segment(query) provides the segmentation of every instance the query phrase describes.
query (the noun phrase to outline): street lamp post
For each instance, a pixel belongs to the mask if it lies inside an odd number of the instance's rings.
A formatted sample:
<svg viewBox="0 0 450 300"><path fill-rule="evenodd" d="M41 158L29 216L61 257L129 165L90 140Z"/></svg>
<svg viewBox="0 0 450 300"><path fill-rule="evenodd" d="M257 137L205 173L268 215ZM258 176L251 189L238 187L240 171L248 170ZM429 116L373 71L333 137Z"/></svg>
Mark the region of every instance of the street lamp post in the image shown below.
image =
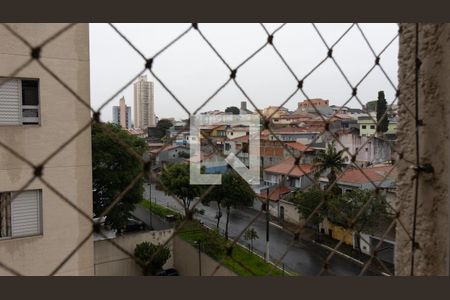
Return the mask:
<svg viewBox="0 0 450 300"><path fill-rule="evenodd" d="M201 241L199 240L195 242L198 246L198 255L199 271L199 276L202 276L202 272L201 259Z"/></svg>

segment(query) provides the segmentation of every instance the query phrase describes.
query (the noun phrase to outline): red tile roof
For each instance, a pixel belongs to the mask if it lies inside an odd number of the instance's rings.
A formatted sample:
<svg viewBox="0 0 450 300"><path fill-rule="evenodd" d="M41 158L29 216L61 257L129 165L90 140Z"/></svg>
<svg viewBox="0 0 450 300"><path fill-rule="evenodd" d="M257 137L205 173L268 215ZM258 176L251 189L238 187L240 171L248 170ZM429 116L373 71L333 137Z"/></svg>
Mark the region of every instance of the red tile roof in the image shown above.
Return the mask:
<svg viewBox="0 0 450 300"><path fill-rule="evenodd" d="M321 132L325 129L324 128L323 126L311 126L309 127L287 127L274 129L273 132L276 134L292 134L306 132Z"/></svg>
<svg viewBox="0 0 450 300"><path fill-rule="evenodd" d="M248 134L243 136L231 139L229 139L229 141L238 142L248 142L249 138Z"/></svg>
<svg viewBox="0 0 450 300"><path fill-rule="evenodd" d="M286 145L300 151L305 152L311 152L315 150L309 147L308 149L304 144L297 142L287 142Z"/></svg>
<svg viewBox="0 0 450 300"><path fill-rule="evenodd" d="M355 183L366 184L371 182L375 183L380 182L384 180L386 176L390 179L395 179L397 175L397 171L395 167L391 165L387 166L370 167L359 169L350 169L344 172L344 173L338 180L338 182L345 183L345 182L350 183ZM366 174L367 176L363 175Z"/></svg>
<svg viewBox="0 0 450 300"><path fill-rule="evenodd" d="M264 170L265 172L281 174L287 175L288 174L293 177L299 177L304 176L306 172L308 174L312 172L313 166L309 164L301 164L299 167L298 165L294 167L295 162L295 158L290 157L289 158Z"/></svg>
<svg viewBox="0 0 450 300"><path fill-rule="evenodd" d="M278 201L280 200L282 195L290 192L291 190L287 187L283 185L279 186L278 185L275 189L271 190L269 188L269 200L272 201ZM267 199L267 190L264 190L259 193L260 198Z"/></svg>

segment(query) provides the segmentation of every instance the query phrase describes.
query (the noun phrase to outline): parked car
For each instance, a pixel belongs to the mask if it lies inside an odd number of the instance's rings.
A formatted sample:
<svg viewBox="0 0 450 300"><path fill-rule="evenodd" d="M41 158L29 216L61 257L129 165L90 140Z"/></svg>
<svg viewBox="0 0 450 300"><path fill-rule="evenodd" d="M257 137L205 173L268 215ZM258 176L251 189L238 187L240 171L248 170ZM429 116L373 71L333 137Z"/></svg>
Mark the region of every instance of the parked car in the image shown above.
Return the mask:
<svg viewBox="0 0 450 300"><path fill-rule="evenodd" d="M139 220L129 217L127 221L127 224L125 228L121 230L120 229L120 233L125 232L140 231L146 229L146 224L143 222Z"/></svg>
<svg viewBox="0 0 450 300"><path fill-rule="evenodd" d="M177 270L173 268L169 268L169 269L164 270L157 273L156 272L156 276L179 276L179 274Z"/></svg>
<svg viewBox="0 0 450 300"><path fill-rule="evenodd" d="M101 217L97 217L95 215L93 219L94 223L95 224L104 225L106 221L107 216L106 218L106 216Z"/></svg>
<svg viewBox="0 0 450 300"><path fill-rule="evenodd" d="M165 217L166 221L167 221L171 222L176 220L176 216L172 214L168 214L170 215L165 215Z"/></svg>

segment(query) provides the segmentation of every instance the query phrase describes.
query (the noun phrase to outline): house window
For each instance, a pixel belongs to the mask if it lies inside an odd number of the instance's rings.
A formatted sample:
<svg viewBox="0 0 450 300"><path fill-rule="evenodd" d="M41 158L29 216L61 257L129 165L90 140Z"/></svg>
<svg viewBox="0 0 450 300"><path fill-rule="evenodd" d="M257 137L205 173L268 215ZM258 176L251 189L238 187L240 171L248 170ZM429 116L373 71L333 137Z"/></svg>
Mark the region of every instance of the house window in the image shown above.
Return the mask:
<svg viewBox="0 0 450 300"><path fill-rule="evenodd" d="M34 125L39 124L40 119L39 102L39 80L19 79L12 79L2 78L0 81L0 125Z"/></svg>
<svg viewBox="0 0 450 300"><path fill-rule="evenodd" d="M370 125L370 129L375 129L375 125Z"/></svg>
<svg viewBox="0 0 450 300"><path fill-rule="evenodd" d="M226 143L225 146L225 150L228 151L231 149L231 145L228 143Z"/></svg>
<svg viewBox="0 0 450 300"><path fill-rule="evenodd" d="M362 125L362 129L366 129L366 125Z"/></svg>
<svg viewBox="0 0 450 300"><path fill-rule="evenodd" d="M41 190L29 190L27 191L23 191L19 193L11 192L0 192L0 239L7 238L11 238L27 236L38 235L42 233L41 216Z"/></svg>

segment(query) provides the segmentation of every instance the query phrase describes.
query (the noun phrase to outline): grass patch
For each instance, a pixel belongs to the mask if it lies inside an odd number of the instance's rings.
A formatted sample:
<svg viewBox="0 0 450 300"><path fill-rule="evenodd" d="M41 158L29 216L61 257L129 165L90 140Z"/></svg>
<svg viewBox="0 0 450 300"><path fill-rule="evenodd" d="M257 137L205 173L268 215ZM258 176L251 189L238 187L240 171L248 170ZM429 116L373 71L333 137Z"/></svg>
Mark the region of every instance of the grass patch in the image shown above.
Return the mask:
<svg viewBox="0 0 450 300"><path fill-rule="evenodd" d="M231 241L227 240L216 231L207 229L196 221L192 221L185 223L178 233L180 238L194 245L194 242L201 241L203 251L214 259L223 261L223 265L241 276L266 276L270 273L273 276L278 276L289 275L273 265L264 261L265 260L242 247L238 245L233 246L232 255L233 259L226 255L227 246L231 245Z"/></svg>
<svg viewBox="0 0 450 300"><path fill-rule="evenodd" d="M197 247L196 242L201 240L202 251L218 261L223 259L223 265L237 274L241 276L265 276L270 273L273 276L290 276L287 273L283 274L283 271L271 264L266 262L260 257L252 253L245 248L238 245L233 246L232 255L233 259L226 255L226 249L232 243L222 236L215 230L211 230L205 227L197 221L193 220L184 223L177 234L182 239ZM166 207L156 204L146 200L142 200L139 204L145 208L150 209L155 214L162 217L169 215L175 215L181 221L182 215ZM244 267L235 261L240 262Z"/></svg>
<svg viewBox="0 0 450 300"><path fill-rule="evenodd" d="M151 202L147 200L142 200L139 202L139 206L140 205L147 209L151 209L151 211L155 214L159 216L164 217L167 215L173 215L177 217L177 218L181 218L181 214L173 210L155 203Z"/></svg>
<svg viewBox="0 0 450 300"><path fill-rule="evenodd" d="M277 276L290 275L286 273L283 275L283 271L271 264L266 262L260 257L252 253L237 244L233 249L232 256L236 261L226 256L223 262L224 265L235 272L241 276L267 276L270 272L271 276ZM236 260L246 267L244 269L238 262L237 264Z"/></svg>

